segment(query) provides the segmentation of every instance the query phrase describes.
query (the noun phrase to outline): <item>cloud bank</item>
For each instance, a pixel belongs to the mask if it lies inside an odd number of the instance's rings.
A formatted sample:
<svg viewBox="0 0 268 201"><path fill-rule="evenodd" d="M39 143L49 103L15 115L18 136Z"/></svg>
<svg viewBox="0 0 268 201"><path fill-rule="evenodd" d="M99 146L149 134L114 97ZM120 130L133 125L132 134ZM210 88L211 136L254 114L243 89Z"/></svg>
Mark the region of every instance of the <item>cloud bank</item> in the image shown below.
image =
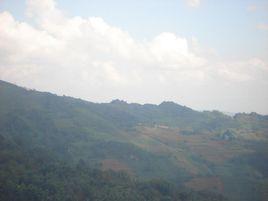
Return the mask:
<svg viewBox="0 0 268 201"><path fill-rule="evenodd" d="M201 0L186 0L186 4L187 2L188 6L193 7L199 7L201 3Z"/></svg>
<svg viewBox="0 0 268 201"><path fill-rule="evenodd" d="M268 98L264 92L268 86L267 80L268 70L267 62L255 57L240 61L223 61L218 59L205 48L203 48L195 38L185 38L169 32L164 32L147 41L137 41L126 31L107 23L100 17L83 18L79 16L67 16L59 9L54 0L27 0L27 14L31 23L17 21L12 14L7 11L0 13L0 79L10 81L30 88L78 97L93 101L104 102L115 98L119 98L134 102L145 102L158 103L164 100L171 100L200 109L209 109L216 108L228 111L235 111L239 110L250 111L268 112L266 105ZM190 1L196 6L200 1Z"/></svg>

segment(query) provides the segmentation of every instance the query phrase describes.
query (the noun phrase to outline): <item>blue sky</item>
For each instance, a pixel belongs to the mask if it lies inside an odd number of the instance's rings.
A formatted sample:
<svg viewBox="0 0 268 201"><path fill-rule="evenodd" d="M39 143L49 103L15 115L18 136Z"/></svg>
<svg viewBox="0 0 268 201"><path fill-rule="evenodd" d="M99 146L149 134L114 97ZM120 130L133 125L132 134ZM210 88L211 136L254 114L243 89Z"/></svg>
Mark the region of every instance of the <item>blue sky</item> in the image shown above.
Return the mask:
<svg viewBox="0 0 268 201"><path fill-rule="evenodd" d="M268 96L267 92L268 84L268 4L267 0L165 0L97 0L25 0L0 0L0 78L24 86L35 89L73 96L99 102L106 102L115 98L124 99L130 102L151 103L159 103L165 100L171 100L200 110L207 109L215 109L232 112L247 112L256 111L262 113L268 113Z"/></svg>

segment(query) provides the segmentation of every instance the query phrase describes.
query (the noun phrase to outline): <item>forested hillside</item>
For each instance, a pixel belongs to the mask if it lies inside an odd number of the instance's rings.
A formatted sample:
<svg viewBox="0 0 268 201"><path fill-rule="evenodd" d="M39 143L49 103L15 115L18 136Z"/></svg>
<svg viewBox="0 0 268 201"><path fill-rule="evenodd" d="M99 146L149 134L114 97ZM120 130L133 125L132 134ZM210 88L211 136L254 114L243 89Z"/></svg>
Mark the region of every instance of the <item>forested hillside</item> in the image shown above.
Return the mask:
<svg viewBox="0 0 268 201"><path fill-rule="evenodd" d="M98 104L78 99L25 89L0 80L0 200L112 200L154 200L195 201L224 200L263 201L267 198L268 180L268 117L254 113L249 114L241 113L231 117L217 111L211 111L199 112L172 102L164 102L159 105L145 104L131 104L118 100L107 103Z"/></svg>

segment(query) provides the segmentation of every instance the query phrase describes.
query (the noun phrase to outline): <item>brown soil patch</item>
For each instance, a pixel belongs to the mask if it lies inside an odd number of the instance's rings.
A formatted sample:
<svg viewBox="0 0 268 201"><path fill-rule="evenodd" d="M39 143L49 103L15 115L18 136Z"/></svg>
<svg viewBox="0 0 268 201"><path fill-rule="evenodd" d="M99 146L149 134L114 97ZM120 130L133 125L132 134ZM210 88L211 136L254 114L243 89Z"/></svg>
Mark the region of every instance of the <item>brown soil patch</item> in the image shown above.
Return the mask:
<svg viewBox="0 0 268 201"><path fill-rule="evenodd" d="M198 177L200 178L195 178L185 183L185 187L186 186L195 190L200 190L198 191L205 190L211 190L216 191L222 193L224 192L224 186L222 182L219 177Z"/></svg>
<svg viewBox="0 0 268 201"><path fill-rule="evenodd" d="M130 168L124 163L114 159L104 159L106 160L101 161L101 168L103 171L112 170L117 172L122 171L127 172L129 174L133 174Z"/></svg>
<svg viewBox="0 0 268 201"><path fill-rule="evenodd" d="M251 151L242 147L239 145L232 144L227 142L220 141L216 141L208 140L207 142L203 143L201 143L189 144L190 150L197 155L206 160L214 163L215 164L222 164L226 161L230 159L238 156L245 153L250 153Z"/></svg>
<svg viewBox="0 0 268 201"><path fill-rule="evenodd" d="M151 137L160 141L165 144L168 144L180 141L180 138L178 134L178 131L174 129L159 127L142 127L144 128L140 129L141 133L144 135Z"/></svg>

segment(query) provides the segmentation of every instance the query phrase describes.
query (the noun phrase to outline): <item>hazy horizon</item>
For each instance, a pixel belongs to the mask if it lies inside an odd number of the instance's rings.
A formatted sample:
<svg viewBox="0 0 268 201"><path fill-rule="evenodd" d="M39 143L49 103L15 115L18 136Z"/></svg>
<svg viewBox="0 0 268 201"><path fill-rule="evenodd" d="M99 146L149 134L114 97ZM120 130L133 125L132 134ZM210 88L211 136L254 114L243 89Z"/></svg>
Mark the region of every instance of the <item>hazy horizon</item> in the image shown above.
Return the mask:
<svg viewBox="0 0 268 201"><path fill-rule="evenodd" d="M107 0L93 1L79 0L75 2L68 0L28 0L24 1L2 0L0 4L0 79L25 87L37 90L75 97L94 102L109 102L115 99L124 100L128 102L158 104L164 101L171 101L198 110L216 110L233 113L242 112L256 112L262 114L268 114L268 59L268 4L267 0L210 1L205 0L135 1L127 1L117 0L112 2Z"/></svg>
<svg viewBox="0 0 268 201"><path fill-rule="evenodd" d="M225 111L214 109L206 110L208 109L199 109L193 108L187 105L185 105L179 102L177 102L170 100L163 100L157 103L147 102L130 102L126 100L117 98L106 101L94 101L80 98L80 97L71 96L63 94L59 94L48 91L43 91L32 88L30 88L23 86L17 85L19 84L9 82L4 80L0 80L6 82L10 84L14 84L16 86L21 87L27 90L40 92L43 93L50 93L57 96L62 97L68 97L76 99L79 99L83 101L87 101L93 103L99 104L103 104L110 103L114 101L120 101L124 102L128 104L132 104L147 105L145 104L154 105L159 105L165 102L169 102L177 104L181 106L187 107L196 111L200 112L204 112L208 111L210 112L214 111L218 111L229 116L234 116L235 114L244 113L248 114L252 113L256 113L262 115L268 115L268 114L262 113L258 113L254 111L250 112L246 112L242 111L235 112Z"/></svg>

